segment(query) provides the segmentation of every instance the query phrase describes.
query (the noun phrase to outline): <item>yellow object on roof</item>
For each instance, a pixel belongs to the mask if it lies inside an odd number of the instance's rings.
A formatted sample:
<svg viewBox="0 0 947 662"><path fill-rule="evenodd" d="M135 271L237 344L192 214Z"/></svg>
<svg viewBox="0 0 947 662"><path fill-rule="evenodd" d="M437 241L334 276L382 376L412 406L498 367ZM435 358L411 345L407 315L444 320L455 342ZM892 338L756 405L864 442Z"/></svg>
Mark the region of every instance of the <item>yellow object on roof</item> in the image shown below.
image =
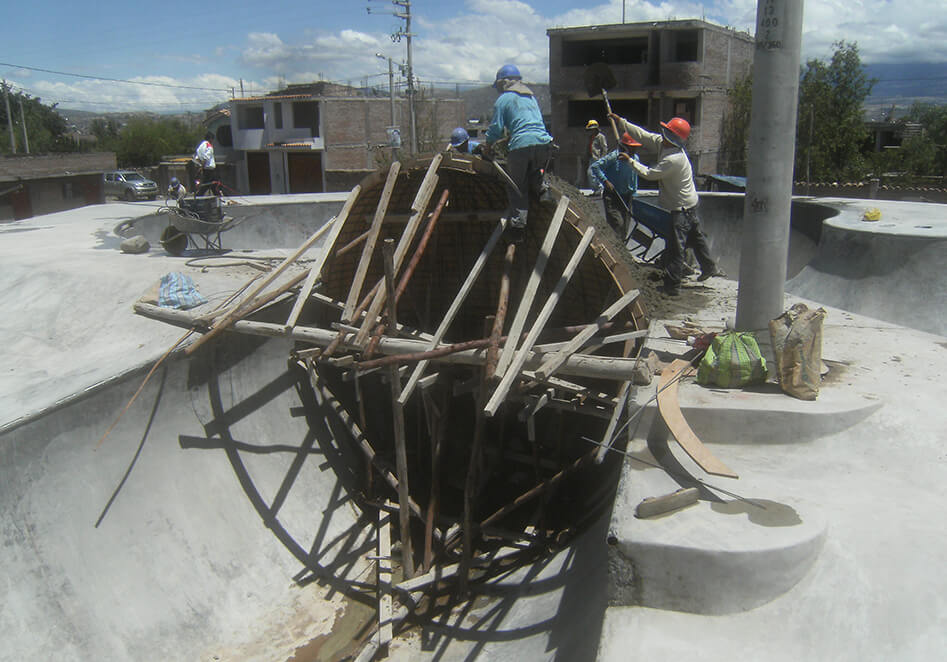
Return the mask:
<svg viewBox="0 0 947 662"><path fill-rule="evenodd" d="M865 221L879 221L881 218L881 213L880 209L876 208L869 208L863 213L862 220Z"/></svg>

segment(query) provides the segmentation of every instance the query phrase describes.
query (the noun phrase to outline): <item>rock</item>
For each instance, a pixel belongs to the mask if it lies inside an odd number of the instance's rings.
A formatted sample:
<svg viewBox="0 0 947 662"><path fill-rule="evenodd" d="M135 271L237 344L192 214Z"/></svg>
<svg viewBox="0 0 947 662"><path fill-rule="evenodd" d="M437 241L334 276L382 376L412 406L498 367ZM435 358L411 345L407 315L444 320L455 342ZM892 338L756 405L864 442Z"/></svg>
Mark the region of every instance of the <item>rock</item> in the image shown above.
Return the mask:
<svg viewBox="0 0 947 662"><path fill-rule="evenodd" d="M145 253L150 250L150 244L143 235L137 235L121 241L120 250L124 253L136 254Z"/></svg>
<svg viewBox="0 0 947 662"><path fill-rule="evenodd" d="M634 385L644 386L649 385L652 380L652 375L660 371L660 361L656 353L649 351L644 354L635 369L632 380Z"/></svg>

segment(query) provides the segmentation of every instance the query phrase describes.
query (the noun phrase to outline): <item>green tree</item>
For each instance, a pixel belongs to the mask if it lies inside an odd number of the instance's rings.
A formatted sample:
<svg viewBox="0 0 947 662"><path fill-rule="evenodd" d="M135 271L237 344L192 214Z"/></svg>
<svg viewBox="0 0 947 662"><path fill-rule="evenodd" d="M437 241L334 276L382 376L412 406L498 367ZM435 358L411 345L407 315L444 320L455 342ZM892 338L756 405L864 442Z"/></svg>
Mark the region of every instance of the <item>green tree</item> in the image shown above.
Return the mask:
<svg viewBox="0 0 947 662"><path fill-rule="evenodd" d="M860 151L868 135L863 119L863 105L876 81L868 78L861 64L857 44L840 41L834 44L834 51L829 63L819 59L809 60L803 69L800 80L796 138L796 154L795 173L796 179L806 179L807 173L810 181L833 181L864 176L868 162Z"/></svg>
<svg viewBox="0 0 947 662"><path fill-rule="evenodd" d="M163 155L191 153L203 135L201 129L188 127L179 120L165 119L134 118L119 133L114 149L119 167L143 167L157 164Z"/></svg>
<svg viewBox="0 0 947 662"><path fill-rule="evenodd" d="M917 175L931 175L947 177L947 105L915 102L909 111L905 121L921 124L922 135L909 137L902 143L902 149L909 171Z"/></svg>
<svg viewBox="0 0 947 662"><path fill-rule="evenodd" d="M748 74L737 81L727 91L727 107L722 118L721 144L718 162L718 168L722 174L746 176L748 135L752 102L752 74Z"/></svg>
<svg viewBox="0 0 947 662"><path fill-rule="evenodd" d="M31 96L22 92L9 92L9 101L18 154L26 153L23 137L23 125L24 119L31 153L68 152L77 150L75 143L68 134L68 127L65 120L56 109L56 104L50 105L43 104L40 98ZM8 125L8 120L5 103L0 102L0 150L4 153L12 153Z"/></svg>

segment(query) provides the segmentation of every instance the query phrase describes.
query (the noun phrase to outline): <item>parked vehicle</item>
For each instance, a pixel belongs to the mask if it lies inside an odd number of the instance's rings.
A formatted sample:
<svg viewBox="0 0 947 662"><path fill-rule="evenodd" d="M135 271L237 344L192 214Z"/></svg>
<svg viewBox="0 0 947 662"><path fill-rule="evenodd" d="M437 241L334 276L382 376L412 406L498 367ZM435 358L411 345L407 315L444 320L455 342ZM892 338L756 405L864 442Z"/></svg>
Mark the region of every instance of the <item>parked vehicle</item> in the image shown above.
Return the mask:
<svg viewBox="0 0 947 662"><path fill-rule="evenodd" d="M158 193L158 188L155 182L142 176L137 172L129 170L122 170L104 173L104 192L105 196L112 195L130 201L144 199L155 200Z"/></svg>

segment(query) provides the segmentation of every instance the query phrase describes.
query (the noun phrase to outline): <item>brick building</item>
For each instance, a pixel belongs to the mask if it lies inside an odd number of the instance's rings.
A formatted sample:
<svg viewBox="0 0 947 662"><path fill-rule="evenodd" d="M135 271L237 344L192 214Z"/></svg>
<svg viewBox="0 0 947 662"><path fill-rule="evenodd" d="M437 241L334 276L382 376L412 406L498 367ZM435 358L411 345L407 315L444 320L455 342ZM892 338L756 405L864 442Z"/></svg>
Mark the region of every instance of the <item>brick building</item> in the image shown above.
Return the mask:
<svg viewBox="0 0 947 662"><path fill-rule="evenodd" d="M0 221L18 220L104 202L103 173L116 168L116 155L110 152L96 153L70 153L39 155L17 155L0 158Z"/></svg>
<svg viewBox="0 0 947 662"><path fill-rule="evenodd" d="M608 94L613 111L646 128L658 131L660 122L676 115L685 118L693 125L687 147L696 174L716 173L728 87L751 70L753 55L753 38L749 35L700 20L678 20L664 22L647 22L572 28L549 29L550 90L552 101L552 132L561 148L559 171L564 178L584 182L581 167L586 148L585 123L592 118L598 120L613 148L615 141L606 117L605 104L600 96L590 98L585 86L585 73L588 65L605 62L614 74L618 84Z"/></svg>
<svg viewBox="0 0 947 662"><path fill-rule="evenodd" d="M363 90L324 82L305 85L294 85L271 95L231 100L230 112L237 190L253 194L316 192L349 189L364 176L390 160L393 149L389 145L389 129L399 128L404 147L401 152L406 154L409 138L408 101L399 97L392 102L387 96L367 96ZM416 109L419 151L423 153L442 148L454 127L464 125L466 107L461 99L418 99ZM396 121L392 125L392 111Z"/></svg>

